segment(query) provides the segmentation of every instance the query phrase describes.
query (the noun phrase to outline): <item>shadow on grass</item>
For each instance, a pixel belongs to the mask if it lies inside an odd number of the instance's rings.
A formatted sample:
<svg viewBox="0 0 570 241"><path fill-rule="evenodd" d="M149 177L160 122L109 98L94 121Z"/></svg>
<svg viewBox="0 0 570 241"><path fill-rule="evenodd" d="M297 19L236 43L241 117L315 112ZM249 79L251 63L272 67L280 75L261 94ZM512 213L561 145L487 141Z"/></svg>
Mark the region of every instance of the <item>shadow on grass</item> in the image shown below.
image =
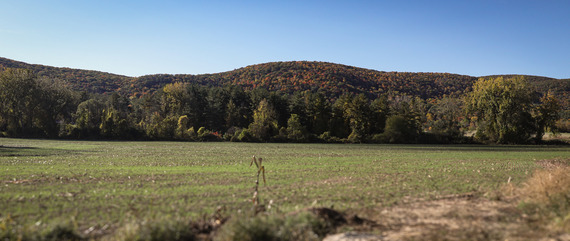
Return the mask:
<svg viewBox="0 0 570 241"><path fill-rule="evenodd" d="M73 153L78 152L73 150L58 149L48 148L31 147L19 146L8 146L0 145L0 157L9 157L16 156L20 157L35 156L45 156L60 155Z"/></svg>
<svg viewBox="0 0 570 241"><path fill-rule="evenodd" d="M542 145L538 146L528 145L499 145L495 146L477 145L415 145L399 145L398 147L403 150L420 151L432 152L435 151L463 152L483 151L486 152L567 152L569 146L557 145Z"/></svg>

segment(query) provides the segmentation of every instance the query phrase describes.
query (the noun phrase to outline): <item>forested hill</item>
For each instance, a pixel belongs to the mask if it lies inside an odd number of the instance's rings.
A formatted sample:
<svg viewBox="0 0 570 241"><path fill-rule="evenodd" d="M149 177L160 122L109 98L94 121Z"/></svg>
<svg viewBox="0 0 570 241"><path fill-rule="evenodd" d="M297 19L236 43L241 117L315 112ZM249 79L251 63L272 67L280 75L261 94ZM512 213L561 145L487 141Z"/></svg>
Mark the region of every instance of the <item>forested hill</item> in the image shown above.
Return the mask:
<svg viewBox="0 0 570 241"><path fill-rule="evenodd" d="M439 97L445 95L457 95L462 93L473 84L475 77L444 73L421 73L385 72L324 62L318 62L297 61L295 62L277 62L254 65L222 73L201 75L151 75L139 77L133 83L132 88L145 92L159 87L167 83L178 82L191 82L206 85L225 85L230 84L242 86L249 90L260 87L273 91L288 93L303 91L320 91L331 97L336 97L346 92L361 93L373 96L383 93L405 94L419 96L423 98Z"/></svg>
<svg viewBox="0 0 570 241"><path fill-rule="evenodd" d="M20 68L33 70L38 76L64 80L69 84L72 89L79 91L85 91L95 93L100 93L113 92L119 90L124 86L128 84L133 78L131 77L124 76L97 71L55 67L35 64L30 64L0 57L0 71L3 68Z"/></svg>
<svg viewBox="0 0 570 241"><path fill-rule="evenodd" d="M260 87L273 91L288 93L304 91L320 91L333 98L347 92L363 93L373 97L383 93L400 94L418 96L425 99L441 97L445 95L458 96L469 90L477 77L445 73L386 72L354 67L334 63L301 61L289 62L274 62L249 66L231 71L213 74L191 75L180 74L176 75L165 74L149 75L138 77L130 77L95 71L53 67L41 65L28 64L0 57L0 67L19 68L31 69L41 76L61 79L67 81L73 89L78 90L98 93L113 92L117 91L125 95L139 97L146 94L152 93L169 83L180 82L187 82L210 86L238 85L248 89L252 89ZM534 76L526 76L527 80L537 87L540 92L551 90L567 105L570 89L570 80L565 80Z"/></svg>

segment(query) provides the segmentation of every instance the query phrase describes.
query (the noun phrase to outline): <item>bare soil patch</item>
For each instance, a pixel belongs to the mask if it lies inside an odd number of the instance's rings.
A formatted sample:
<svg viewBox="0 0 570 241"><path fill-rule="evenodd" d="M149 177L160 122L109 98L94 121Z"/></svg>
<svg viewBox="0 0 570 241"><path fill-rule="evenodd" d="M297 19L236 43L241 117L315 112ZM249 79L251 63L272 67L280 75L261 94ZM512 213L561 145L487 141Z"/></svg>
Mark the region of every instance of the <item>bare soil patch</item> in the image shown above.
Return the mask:
<svg viewBox="0 0 570 241"><path fill-rule="evenodd" d="M359 211L362 215L362 219L367 222L363 225L352 224L350 229L354 231L328 236L325 240L329 241L352 240L383 240L387 241L398 240L570 240L570 234L564 233L553 233L536 224L532 218L528 217L517 208L518 200L514 199L508 200L494 200L470 194L443 197L439 199L430 201L420 200L411 201L392 207L364 210Z"/></svg>
<svg viewBox="0 0 570 241"><path fill-rule="evenodd" d="M570 165L570 159L550 159L546 160L542 160L536 161L536 164L545 169L553 169L562 167L566 167Z"/></svg>

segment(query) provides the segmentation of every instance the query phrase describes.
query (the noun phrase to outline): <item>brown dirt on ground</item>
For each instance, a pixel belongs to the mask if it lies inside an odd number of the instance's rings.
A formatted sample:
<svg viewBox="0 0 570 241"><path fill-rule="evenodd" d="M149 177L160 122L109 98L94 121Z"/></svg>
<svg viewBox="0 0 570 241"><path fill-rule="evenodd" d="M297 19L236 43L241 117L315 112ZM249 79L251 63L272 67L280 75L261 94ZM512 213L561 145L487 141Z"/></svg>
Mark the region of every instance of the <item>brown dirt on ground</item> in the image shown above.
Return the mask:
<svg viewBox="0 0 570 241"><path fill-rule="evenodd" d="M529 216L518 207L522 202L530 200L547 202L539 198L534 198L533 193L537 193L552 196L557 192L567 193L568 180L567 176L570 166L570 159L560 159L542 160L535 162L539 167L535 173L520 187L515 187L510 181L498 189L485 194L481 193L472 193L440 197L433 200L407 199L402 203L391 207L380 207L351 211L361 216L351 215L367 222L359 223L350 223L336 230L350 230L352 231L329 236L324 239L328 241L367 240L532 240L553 240L570 241L570 234L559 228L552 228L548 221L535 216Z"/></svg>
<svg viewBox="0 0 570 241"><path fill-rule="evenodd" d="M570 165L570 159L550 159L546 160L542 160L536 161L536 164L545 169L553 169L557 168L566 167Z"/></svg>
<svg viewBox="0 0 570 241"><path fill-rule="evenodd" d="M433 200L409 199L395 206L389 207L380 207L351 211L361 216L351 215L367 222L360 224L350 223L336 230L351 230L351 232L331 235L324 239L328 241L355 240L500 240L570 240L570 233L565 232L561 229L553 229L548 223L535 216L528 216L519 208L519 204L531 197L527 189L532 186L542 193L551 189L561 190L566 183L554 187L545 184L557 184L563 181L545 181L549 178L541 176L556 176L557 179L568 174L570 159L553 159L551 160L541 160L536 162L540 167L527 182L523 184L521 188L516 187L511 183L507 183L498 190L494 190L486 194L478 193L472 193L440 197ZM546 183L542 185L535 184L536 180Z"/></svg>
<svg viewBox="0 0 570 241"><path fill-rule="evenodd" d="M513 203L502 201L493 201L483 198L476 198L469 195L464 196L450 197L438 200L414 202L380 210L374 219L380 227L381 233L385 240L504 240L505 238L516 239L522 234L527 238L531 233L524 231L529 229L520 227L524 218Z"/></svg>
<svg viewBox="0 0 570 241"><path fill-rule="evenodd" d="M382 240L386 241L401 240L570 240L570 234L558 233L552 233L534 222L517 208L517 200L492 200L470 194L443 197L439 199L429 201L421 200L411 201L396 206L379 209L360 210L356 212L364 215L358 218L367 221L362 224L351 224L345 228L353 231L344 234L345 238L335 239L331 236L329 240ZM367 234L366 238L354 234Z"/></svg>

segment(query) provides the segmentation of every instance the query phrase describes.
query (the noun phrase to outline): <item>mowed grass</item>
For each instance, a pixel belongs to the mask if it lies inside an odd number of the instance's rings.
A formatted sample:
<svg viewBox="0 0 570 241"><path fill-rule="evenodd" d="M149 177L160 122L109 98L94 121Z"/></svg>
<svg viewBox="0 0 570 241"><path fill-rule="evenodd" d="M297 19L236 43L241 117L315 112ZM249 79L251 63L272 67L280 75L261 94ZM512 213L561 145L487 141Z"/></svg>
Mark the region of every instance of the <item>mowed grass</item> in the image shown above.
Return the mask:
<svg viewBox="0 0 570 241"><path fill-rule="evenodd" d="M447 195L471 192L482 193L495 190L510 179L514 183L523 182L538 166L535 161L555 159L569 160L570 148L566 146L551 146L377 145L320 144L197 143L191 142L121 142L0 139L0 218L9 218L18 225L42 227L54 222L71 221L82 231L93 229L116 229L134 220L195 219L214 213L218 207L224 207L227 215L251 212L252 206L251 200L255 183L256 169L249 166L252 156L262 157L266 172L267 186L260 185L261 203L272 203L271 212L285 213L313 206L333 207L341 210L393 205L412 199L431 199Z"/></svg>

